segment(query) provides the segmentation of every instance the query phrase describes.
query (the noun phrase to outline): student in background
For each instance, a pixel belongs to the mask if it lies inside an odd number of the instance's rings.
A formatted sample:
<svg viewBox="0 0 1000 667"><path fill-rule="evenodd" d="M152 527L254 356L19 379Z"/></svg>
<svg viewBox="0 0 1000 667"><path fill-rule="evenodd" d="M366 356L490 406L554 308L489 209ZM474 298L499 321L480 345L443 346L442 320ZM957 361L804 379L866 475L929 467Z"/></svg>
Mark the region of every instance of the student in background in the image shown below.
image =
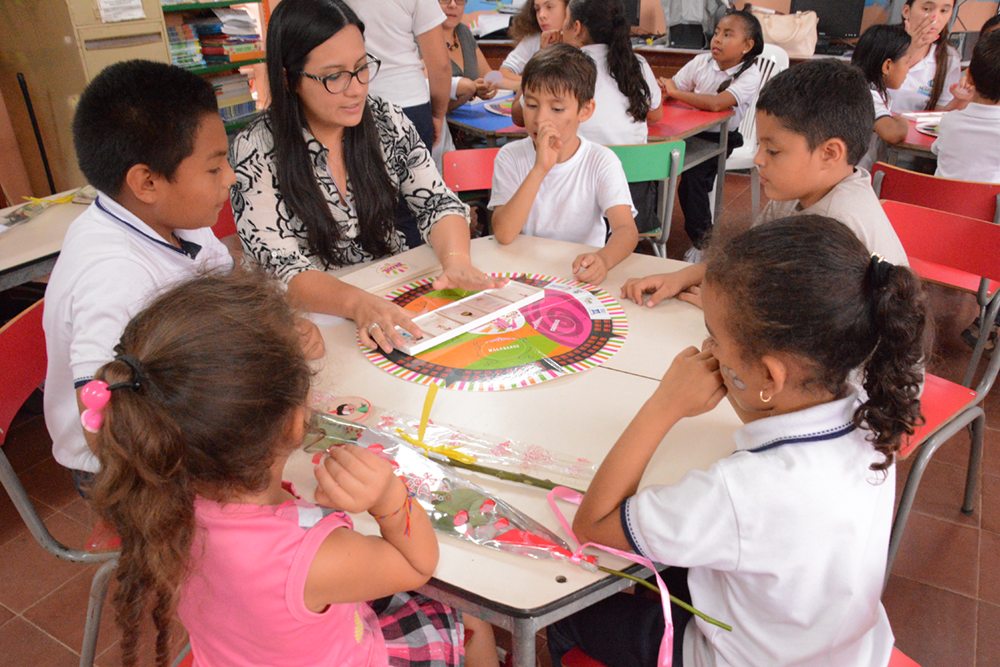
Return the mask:
<svg viewBox="0 0 1000 667"><path fill-rule="evenodd" d="M503 76L501 88L516 90L520 88L522 72L529 59L540 49L558 41L561 29L565 21L567 0L526 0L519 13L512 19L508 32L515 45L503 62L499 70Z"/></svg>
<svg viewBox="0 0 1000 667"><path fill-rule="evenodd" d="M497 91L496 85L486 83L483 78L491 69L468 26L462 22L466 0L438 0L445 15L442 30L451 63L451 101L448 108L453 109L477 97L487 100L495 96Z"/></svg>
<svg viewBox="0 0 1000 667"><path fill-rule="evenodd" d="M911 68L903 84L900 88L889 93L890 107L892 112L949 110L964 107L972 93L962 84L960 57L957 51L948 44L948 26L954 7L952 0L908 0L902 9L903 25L911 36L910 59Z"/></svg>
<svg viewBox="0 0 1000 667"><path fill-rule="evenodd" d="M862 71L870 86L875 112L875 124L868 150L857 166L870 171L873 164L883 158L884 149L880 141L892 145L898 144L905 139L909 131L909 122L901 116L893 116L888 109L888 91L898 89L905 79L910 67L909 54L911 38L901 25L871 25L860 38L853 52L851 63Z"/></svg>
<svg viewBox="0 0 1000 667"><path fill-rule="evenodd" d="M366 44L370 53L381 60L380 77L371 85L371 93L400 106L416 127L422 143L430 150L442 133L448 108L450 84L450 64L447 51L440 38L440 26L445 19L439 3L434 0L346 0L365 25Z"/></svg>
<svg viewBox="0 0 1000 667"><path fill-rule="evenodd" d="M510 244L521 234L563 240L598 247L598 251L581 254L573 261L572 270L576 280L598 284L606 278L607 272L635 249L638 239L631 199L621 163L611 150L578 136L578 127L594 113L594 91L597 72L593 60L581 50L566 44L554 44L536 53L525 68L522 84L524 93L524 117L529 137L506 144L496 156L489 208L493 210L492 227L497 240L503 244ZM609 222L611 234L606 243L605 216Z"/></svg>
<svg viewBox="0 0 1000 667"><path fill-rule="evenodd" d="M624 14L622 0L570 0L561 33L561 41L580 48L594 59L597 66L597 77L594 97L595 113L579 127L579 136L599 144L606 145L646 144L648 134L647 122L658 122L663 116L661 92L651 68L644 59L633 52L630 37L630 26ZM639 231L648 231L659 227L660 223L656 216L657 183L629 183L634 206L638 212L636 223Z"/></svg>
<svg viewBox="0 0 1000 667"><path fill-rule="evenodd" d="M444 185L427 149L400 107L368 94L368 84L380 70L365 48L362 22L342 0L283 0L271 17L268 32L268 80L271 93L271 107L237 136L230 149L230 161L238 177L231 195L235 221L246 253L266 270L288 284L288 296L304 310L349 318L357 324L361 343L389 352L403 342L395 327L401 326L417 337L421 333L405 309L341 281L329 271L391 255L428 241L444 267L438 286L483 289L500 284L471 266L467 207ZM401 202L416 221L417 239L408 238L398 221ZM435 39L444 48L439 29Z"/></svg>
<svg viewBox="0 0 1000 667"><path fill-rule="evenodd" d="M755 58L763 52L764 44L762 30L758 20L748 9L728 13L718 22L711 44L711 53L698 55L682 68L673 78L659 80L665 95L700 109L715 111L734 109L735 113L728 123L728 154L744 143L738 129L741 121L760 86L761 72L755 65ZM697 262L705 246L713 223L709 196L717 177L717 163L712 159L683 172L678 189L678 199L685 218L685 229L692 243L692 247L685 256L686 261ZM717 133L706 132L698 136L717 143L719 138Z"/></svg>
<svg viewBox="0 0 1000 667"><path fill-rule="evenodd" d="M157 638L156 665L169 665L170 629L175 608L189 635L195 665L312 667L316 665L449 667L460 664L498 666L491 630L486 624L409 591L429 581L438 560L438 542L428 517L388 462L368 450L351 445L332 447L316 467L316 504L304 502L282 478L285 461L311 436L306 405L312 373L299 347L293 313L277 283L266 280L260 271L202 275L158 297L129 323L116 346L116 357L97 372L91 386L111 394L101 412L96 447L102 468L93 488L94 507L121 537L121 559L116 573L120 588L115 600L125 666L137 664L140 622L150 614ZM371 514L379 526L379 537L356 534L346 512ZM474 628L474 641L464 646L464 627Z"/></svg>
<svg viewBox="0 0 1000 667"><path fill-rule="evenodd" d="M603 461L576 514L572 527L579 540L635 551L657 562L685 569L693 607L734 627L729 633L688 614L674 616L674 664L689 667L708 665L887 665L894 646L893 631L880 601L893 516L896 452L919 423L926 302L919 280L911 271L872 254L845 225L826 217L810 215L781 219L709 248L703 298L705 323L709 333L701 348L689 347L675 358L660 384ZM621 593L550 627L548 635L554 666L573 644L606 665L654 666L664 624L661 600ZM734 433L736 451L704 470L690 470L677 484L639 487L644 471L666 435L683 419L713 410L724 396L745 424ZM861 369L863 394L847 379Z"/></svg>
<svg viewBox="0 0 1000 667"><path fill-rule="evenodd" d="M996 14L985 22L981 28L980 33L980 39L991 31L995 30L1000 27L1000 14Z"/></svg>
<svg viewBox="0 0 1000 667"><path fill-rule="evenodd" d="M938 156L936 176L960 180L1000 183L1000 31L995 30L981 36L974 49L968 72L968 76L973 94L966 108L945 114L938 128L939 135L930 149Z"/></svg>
<svg viewBox="0 0 1000 667"><path fill-rule="evenodd" d="M906 255L871 186L870 173L853 167L865 155L870 139L874 116L869 86L859 70L837 59L825 58L803 62L776 75L761 89L756 106L759 148L754 159L766 195L771 199L756 224L794 215L812 214L831 217L847 225L870 251L879 254L893 264L908 266ZM622 289L622 296L651 308L665 298L675 297L700 305L700 286L705 275L705 265L697 264L675 272L628 280Z"/></svg>
<svg viewBox="0 0 1000 667"><path fill-rule="evenodd" d="M46 290L43 320L48 358L44 412L56 462L70 469L82 494L100 465L92 449L94 437L81 426L80 390L101 366L114 357L113 348L129 319L158 291L205 268L232 268L234 259L211 231L236 179L226 159L227 138L211 86L205 80L178 67L142 60L113 64L94 77L81 96L73 120L74 143L81 171L99 194L87 210L70 225Z"/></svg>

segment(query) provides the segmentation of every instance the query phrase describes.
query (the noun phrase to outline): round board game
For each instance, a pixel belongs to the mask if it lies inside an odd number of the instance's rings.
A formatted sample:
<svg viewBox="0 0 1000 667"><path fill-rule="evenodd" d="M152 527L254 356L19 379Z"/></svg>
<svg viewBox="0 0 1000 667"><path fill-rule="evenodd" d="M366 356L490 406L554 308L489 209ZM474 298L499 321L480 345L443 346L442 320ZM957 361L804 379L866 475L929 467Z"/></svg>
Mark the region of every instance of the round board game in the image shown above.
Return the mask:
<svg viewBox="0 0 1000 667"><path fill-rule="evenodd" d="M605 291L590 284L533 274L507 273L497 275L544 290L544 297L412 357L398 349L389 354L362 346L365 355L378 367L395 376L420 384L436 383L448 389L472 391L494 391L524 387L599 366L621 349L628 332L627 319L621 304ZM433 290L432 279L417 280L394 290L386 297L408 310L420 313L437 310L470 293L459 290Z"/></svg>

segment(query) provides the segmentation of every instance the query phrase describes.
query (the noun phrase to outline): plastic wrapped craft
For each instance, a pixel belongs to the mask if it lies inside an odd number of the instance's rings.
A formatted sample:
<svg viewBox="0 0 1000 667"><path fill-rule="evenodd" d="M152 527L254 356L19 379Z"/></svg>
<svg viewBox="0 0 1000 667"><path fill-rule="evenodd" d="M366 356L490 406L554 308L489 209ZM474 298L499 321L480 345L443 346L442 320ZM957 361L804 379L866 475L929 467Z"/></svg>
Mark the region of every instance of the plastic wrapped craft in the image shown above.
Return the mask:
<svg viewBox="0 0 1000 667"><path fill-rule="evenodd" d="M443 455L424 451L408 443L398 435L350 422L332 415L314 413L311 423L317 430L315 439L306 446L306 451L320 453L330 447L349 443L364 447L390 461L428 515L436 531L486 547L535 558L572 559L572 550L559 536L497 497L466 479L436 459ZM596 560L586 556L581 564L594 568Z"/></svg>

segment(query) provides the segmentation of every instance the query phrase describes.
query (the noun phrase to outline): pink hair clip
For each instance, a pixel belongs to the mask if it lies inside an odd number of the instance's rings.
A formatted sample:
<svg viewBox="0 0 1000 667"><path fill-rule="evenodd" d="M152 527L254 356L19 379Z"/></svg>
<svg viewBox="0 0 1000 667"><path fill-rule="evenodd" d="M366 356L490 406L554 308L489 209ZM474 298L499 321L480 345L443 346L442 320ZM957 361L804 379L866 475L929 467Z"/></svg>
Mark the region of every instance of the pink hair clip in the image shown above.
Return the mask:
<svg viewBox="0 0 1000 667"><path fill-rule="evenodd" d="M102 411L110 399L111 393L107 383L101 380L92 380L83 387L80 395L81 401L87 408L81 415L81 422L84 429L91 433L97 433L101 426L103 419Z"/></svg>

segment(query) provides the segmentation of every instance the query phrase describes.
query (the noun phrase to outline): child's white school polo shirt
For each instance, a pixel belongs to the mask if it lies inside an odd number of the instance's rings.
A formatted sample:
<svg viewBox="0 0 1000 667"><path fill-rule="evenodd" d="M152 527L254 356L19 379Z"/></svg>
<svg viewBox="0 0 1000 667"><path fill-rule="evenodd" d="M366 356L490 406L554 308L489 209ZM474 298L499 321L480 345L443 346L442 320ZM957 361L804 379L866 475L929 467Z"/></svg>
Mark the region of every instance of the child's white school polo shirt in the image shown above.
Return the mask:
<svg viewBox="0 0 1000 667"><path fill-rule="evenodd" d="M580 147L567 161L555 164L542 181L521 234L566 241L597 247L605 246L606 230L604 220L607 210L617 205L628 205L634 218L636 213L621 162L611 150L580 137ZM529 137L503 145L495 160L491 197L488 206L490 210L506 204L518 190L535 163L536 153L533 140Z"/></svg>
<svg viewBox="0 0 1000 667"><path fill-rule="evenodd" d="M711 52L698 55L681 68L672 78L679 90L701 94L716 94L720 85L738 73L742 67L742 63L723 71L712 57ZM734 116L728 121L728 131L737 131L750 103L755 99L761 84L762 74L758 66L751 66L732 82L725 92L731 92L738 102L734 108Z"/></svg>
<svg viewBox="0 0 1000 667"><path fill-rule="evenodd" d="M937 67L936 61L937 45L935 45L921 61L911 67L903 83L899 89L888 91L890 110L895 113L914 111L925 111L930 98ZM953 98L950 87L961 80L961 59L956 49L948 45L948 68L937 106L942 107L947 105Z"/></svg>
<svg viewBox="0 0 1000 667"><path fill-rule="evenodd" d="M853 393L846 398L804 410L748 423L734 433L738 451L703 471L691 471L676 485L647 487L622 504L622 525L634 549L656 561L690 568L688 581L695 608L734 627L731 633L693 617L684 635L684 664L693 667L728 665L797 665L804 667L839 665L885 667L895 640L880 600L893 512L895 471L873 472L868 466L883 459L851 421L859 397Z"/></svg>
<svg viewBox="0 0 1000 667"><path fill-rule="evenodd" d="M952 179L983 182L1000 183L1000 105L987 105L970 102L965 109L952 111L944 115L939 126L939 135L931 147L932 152L938 156L935 176Z"/></svg>
<svg viewBox="0 0 1000 667"><path fill-rule="evenodd" d="M226 247L217 240L210 228L175 231L184 248L179 249L169 244L146 224L102 192L86 211L70 225L46 290L43 318L48 359L44 398L45 422L52 440L54 459L65 467L92 472L99 471L98 461L85 442L75 390L90 380L98 369L114 357L113 349L130 319L158 292L204 268L230 268L234 263Z"/></svg>

